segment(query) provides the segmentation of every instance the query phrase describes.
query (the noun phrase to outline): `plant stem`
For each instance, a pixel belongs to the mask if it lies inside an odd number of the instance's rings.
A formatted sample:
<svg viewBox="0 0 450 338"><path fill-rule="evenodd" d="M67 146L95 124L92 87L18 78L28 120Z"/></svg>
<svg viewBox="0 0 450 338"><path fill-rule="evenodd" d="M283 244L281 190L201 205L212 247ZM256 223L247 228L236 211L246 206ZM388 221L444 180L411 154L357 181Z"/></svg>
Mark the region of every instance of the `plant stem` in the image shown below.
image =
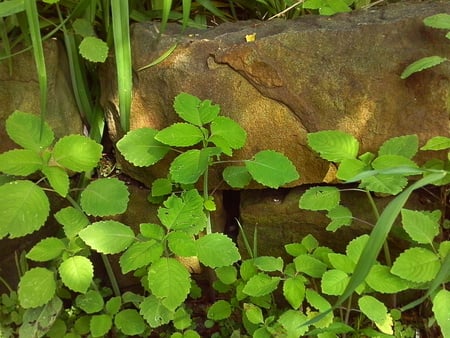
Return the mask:
<svg viewBox="0 0 450 338"><path fill-rule="evenodd" d="M107 256L105 254L101 254L101 257L107 273L109 279L111 283L112 288L115 295L116 296L121 296L121 292L116 278L113 271L112 267L109 261Z"/></svg>

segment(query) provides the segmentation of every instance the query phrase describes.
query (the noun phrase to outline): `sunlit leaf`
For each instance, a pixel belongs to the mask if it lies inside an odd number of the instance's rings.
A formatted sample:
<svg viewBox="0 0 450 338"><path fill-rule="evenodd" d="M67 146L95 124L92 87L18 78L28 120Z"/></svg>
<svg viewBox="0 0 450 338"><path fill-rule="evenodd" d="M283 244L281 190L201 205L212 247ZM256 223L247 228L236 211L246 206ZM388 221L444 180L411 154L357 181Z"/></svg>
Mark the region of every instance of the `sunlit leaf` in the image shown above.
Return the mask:
<svg viewBox="0 0 450 338"><path fill-rule="evenodd" d="M84 293L87 291L93 281L93 265L91 261L87 258L83 256L73 256L63 261L59 267L59 273L61 277L62 282L70 289L77 292Z"/></svg>
<svg viewBox="0 0 450 338"><path fill-rule="evenodd" d="M421 71L438 65L442 63L448 59L443 57L437 56L428 56L430 57L425 57L418 60L414 62L408 66L406 68L402 73L400 77L402 78L400 79L405 79L409 77L409 76L413 74Z"/></svg>
<svg viewBox="0 0 450 338"><path fill-rule="evenodd" d="M56 290L56 283L53 271L44 268L37 267L26 271L20 280L18 288L18 298L21 306L26 309L29 308L35 308L43 305L49 302L55 294ZM35 291L39 290L39 292Z"/></svg>
<svg viewBox="0 0 450 338"><path fill-rule="evenodd" d="M318 152L323 159L334 162L339 162L345 159L353 159L357 156L359 148L359 142L352 135L339 131L336 130L332 131L321 131L307 134L308 144L314 151Z"/></svg>

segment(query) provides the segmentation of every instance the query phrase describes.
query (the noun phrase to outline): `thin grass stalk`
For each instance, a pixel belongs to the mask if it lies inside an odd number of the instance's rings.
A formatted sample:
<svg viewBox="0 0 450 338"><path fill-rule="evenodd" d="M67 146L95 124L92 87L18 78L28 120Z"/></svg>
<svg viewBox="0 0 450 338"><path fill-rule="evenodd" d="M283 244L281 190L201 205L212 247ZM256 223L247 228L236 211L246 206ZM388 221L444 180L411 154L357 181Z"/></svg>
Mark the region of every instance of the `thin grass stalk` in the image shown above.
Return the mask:
<svg viewBox="0 0 450 338"><path fill-rule="evenodd" d="M34 61L35 61L39 84L40 92L40 112L41 120L40 135L42 136L47 113L47 99L48 89L47 76L44 53L40 31L39 20L39 16L35 0L24 0L24 6L28 22L29 31L33 48Z"/></svg>
<svg viewBox="0 0 450 338"><path fill-rule="evenodd" d="M183 15L182 20L182 29L184 30L186 28L189 21L191 9L191 0L183 0L182 3L183 12L182 15Z"/></svg>
<svg viewBox="0 0 450 338"><path fill-rule="evenodd" d="M162 14L161 19L160 33L163 33L165 30L166 29L170 13L172 6L172 0L163 0Z"/></svg>
<svg viewBox="0 0 450 338"><path fill-rule="evenodd" d="M10 55L11 53L11 47L7 33L5 21L4 21L3 17L0 17L0 44L3 48L3 51L5 55ZM12 75L12 59L8 57L8 62L9 74Z"/></svg>
<svg viewBox="0 0 450 338"><path fill-rule="evenodd" d="M124 132L130 131L130 114L131 106L132 84L132 69L131 52L129 26L129 10L128 1L120 0L111 0L112 23L113 29L114 45L116 61L119 100L120 120L121 126Z"/></svg>

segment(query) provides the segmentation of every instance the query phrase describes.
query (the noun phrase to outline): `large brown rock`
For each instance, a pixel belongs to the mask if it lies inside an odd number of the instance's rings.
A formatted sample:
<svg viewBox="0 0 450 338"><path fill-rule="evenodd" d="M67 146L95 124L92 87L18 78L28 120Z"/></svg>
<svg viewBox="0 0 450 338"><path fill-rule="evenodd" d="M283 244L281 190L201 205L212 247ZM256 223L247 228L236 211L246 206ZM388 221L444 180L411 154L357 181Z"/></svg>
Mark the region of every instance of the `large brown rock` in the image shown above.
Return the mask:
<svg viewBox="0 0 450 338"><path fill-rule="evenodd" d="M450 2L406 2L329 17L309 16L293 21L246 22L228 23L209 30L180 33L174 25L160 39L153 24L135 24L132 29L132 45L134 76L131 128L148 127L160 129L178 120L172 107L174 97L181 92L187 92L222 105L222 113L238 121L248 131L248 142L244 149L235 152L235 159L251 158L258 150L271 149L283 152L293 161L301 174L301 179L291 185L322 182L329 166L307 148L306 133L320 130L339 129L355 135L363 145L361 151L376 151L384 141L394 136L417 133L422 143L434 135L449 135L450 66L446 63L401 81L400 75L408 64L426 55L450 55L450 43L444 36L445 32L425 27L422 21L423 17L442 12L450 12ZM108 64L102 76L103 98L112 139L116 142L122 135L118 123L116 81L112 66ZM167 162L145 170L130 167L122 162L125 171L148 185L155 177L166 177ZM136 70L153 61L176 42L178 46L169 57L159 64L141 71ZM246 42L246 35L255 34L255 42Z"/></svg>
<svg viewBox="0 0 450 338"><path fill-rule="evenodd" d="M8 138L5 129L5 120L16 110L40 115L40 94L38 78L32 52L28 51L14 56L11 62L12 68L10 72L8 60L3 60L0 65L0 153L18 146ZM46 120L53 129L57 138L73 133L80 134L83 130L83 124L73 94L66 54L60 43L55 40L48 40L44 45L44 49L48 82L48 105L46 115Z"/></svg>

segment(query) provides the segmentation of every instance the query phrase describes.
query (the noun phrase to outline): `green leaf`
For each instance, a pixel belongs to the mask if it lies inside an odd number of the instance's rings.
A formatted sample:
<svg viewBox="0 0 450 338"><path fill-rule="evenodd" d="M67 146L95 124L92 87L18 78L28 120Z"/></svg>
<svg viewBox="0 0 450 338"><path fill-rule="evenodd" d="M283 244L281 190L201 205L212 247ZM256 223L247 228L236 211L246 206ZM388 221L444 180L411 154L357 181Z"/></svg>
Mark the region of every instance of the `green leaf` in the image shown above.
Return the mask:
<svg viewBox="0 0 450 338"><path fill-rule="evenodd" d="M395 195L399 193L407 186L408 180L402 175L398 175L378 174L362 179L359 187L367 190L373 192Z"/></svg>
<svg viewBox="0 0 450 338"><path fill-rule="evenodd" d="M172 182L168 179L164 178L160 178L158 179L157 179L152 182L151 193L152 196L162 196L169 195L172 191Z"/></svg>
<svg viewBox="0 0 450 338"><path fill-rule="evenodd" d="M275 290L276 290L281 278L277 277L270 276L264 273L258 273L258 274L250 278L248 282L245 285L242 291L246 294L253 297L260 297L269 294Z"/></svg>
<svg viewBox="0 0 450 338"><path fill-rule="evenodd" d="M391 271L394 274L406 280L419 283L427 282L435 278L441 266L439 258L435 253L427 249L418 247L414 247L406 250L397 257L392 266Z"/></svg>
<svg viewBox="0 0 450 338"><path fill-rule="evenodd" d="M306 248L307 252L311 252L318 248L319 244L318 240L311 234L307 234L301 241L301 244Z"/></svg>
<svg viewBox="0 0 450 338"><path fill-rule="evenodd" d="M252 160L244 161L247 169L253 179L259 183L271 188L277 188L287 183L289 183L299 178L299 175L295 167L289 159L282 154L271 150L266 150L256 153Z"/></svg>
<svg viewBox="0 0 450 338"><path fill-rule="evenodd" d="M333 131L321 131L313 133L309 133L307 136L308 144L313 150L320 154L323 159L334 162L340 162L345 159L355 159L359 150L359 142L352 135L339 131L335 130Z"/></svg>
<svg viewBox="0 0 450 338"><path fill-rule="evenodd" d="M175 182L185 184L193 184L197 182L200 176L204 174L208 167L209 159L209 150L207 149L197 150L199 149L193 149L185 152L177 156L172 162L169 169L171 177Z"/></svg>
<svg viewBox="0 0 450 338"><path fill-rule="evenodd" d="M425 145L420 148L422 150L440 150L449 149L450 147L450 137L437 136L428 140Z"/></svg>
<svg viewBox="0 0 450 338"><path fill-rule="evenodd" d="M202 101L198 98L190 94L184 93L180 93L175 97L174 104L174 108L177 114L184 120L195 125L200 126L210 122L215 119L218 115L220 111L220 106L212 104L210 100L206 100Z"/></svg>
<svg viewBox="0 0 450 338"><path fill-rule="evenodd" d="M158 224L148 223L142 223L144 224L140 224L140 233L145 237L150 239L154 239L158 241L162 241L164 239L165 233L165 232L162 226Z"/></svg>
<svg viewBox="0 0 450 338"><path fill-rule="evenodd" d="M0 171L4 173L9 175L26 176L31 174L42 168L42 160L40 156L36 152L32 150L22 149L14 149L0 154Z"/></svg>
<svg viewBox="0 0 450 338"><path fill-rule="evenodd" d="M89 138L81 135L71 135L61 138L55 145L53 151L53 156L56 162L57 162L64 167L77 172L89 171L96 167L102 155L102 146Z"/></svg>
<svg viewBox="0 0 450 338"><path fill-rule="evenodd" d="M237 271L236 267L232 266L223 266L225 267L220 267L215 269L215 272L218 279L223 283L227 285L233 284L236 281L237 277Z"/></svg>
<svg viewBox="0 0 450 338"><path fill-rule="evenodd" d="M337 179L344 180L344 181L349 180L356 176L358 174L368 169L370 169L369 168L366 163L360 160L351 158L353 159L345 159L340 162L338 170L336 174Z"/></svg>
<svg viewBox="0 0 450 338"><path fill-rule="evenodd" d="M21 278L18 287L18 297L20 305L24 308L35 308L43 305L49 302L54 297L56 290L56 283L53 272L45 268L37 267L38 268L33 268L25 272Z"/></svg>
<svg viewBox="0 0 450 338"><path fill-rule="evenodd" d="M170 126L160 131L155 135L155 139L161 142L170 146L185 147L192 146L198 143L203 140L203 134L199 127L188 123L175 123Z"/></svg>
<svg viewBox="0 0 450 338"><path fill-rule="evenodd" d="M339 205L327 212L327 217L328 217L332 220L326 228L327 231L331 231L334 232L343 226L348 226L351 224L352 220L352 214L350 210L346 207Z"/></svg>
<svg viewBox="0 0 450 338"><path fill-rule="evenodd" d="M125 274L131 271L136 270L140 268L148 265L156 261L160 258L163 253L163 247L161 243L154 240L133 243L121 256L119 261L122 273Z"/></svg>
<svg viewBox="0 0 450 338"><path fill-rule="evenodd" d="M440 14L433 15L425 18L423 21L425 25L433 28L450 30L450 15L445 13L438 13Z"/></svg>
<svg viewBox="0 0 450 338"><path fill-rule="evenodd" d="M85 228L89 223L88 218L79 210L72 207L67 207L58 211L54 216L55 218L63 227L65 235L70 239L78 235L78 232Z"/></svg>
<svg viewBox="0 0 450 338"><path fill-rule="evenodd" d="M251 303L244 303L243 308L244 306L244 311L245 315L250 322L251 323L255 324L259 324L264 322L264 319L262 311L260 307Z"/></svg>
<svg viewBox="0 0 450 338"><path fill-rule="evenodd" d="M42 306L35 308L31 308L24 311L23 315L20 319L22 323L18 331L18 337L56 337L51 335L51 331L55 330L55 326L61 326L58 322L58 318L61 312L63 303L62 303L61 299L55 296L49 302ZM15 309L11 314L12 320L16 322L17 312ZM59 331L61 337L66 331L66 327L64 323L62 329L63 330ZM5 337L9 337L7 330ZM3 329L2 334L6 333Z"/></svg>
<svg viewBox="0 0 450 338"><path fill-rule="evenodd" d="M405 157L409 159L413 158L416 154L418 150L418 145L419 141L417 135L413 134L414 135L407 135L396 137L391 138L383 143L380 148L378 152L378 156L387 155L396 155Z"/></svg>
<svg viewBox="0 0 450 338"><path fill-rule="evenodd" d="M89 215L98 216L107 216L125 213L127 208L129 199L129 192L127 187L124 182L116 178L104 178L92 181L84 190L81 195L81 199L80 201L82 209Z"/></svg>
<svg viewBox="0 0 450 338"><path fill-rule="evenodd" d="M111 315L115 315L119 311L121 306L122 306L122 300L120 296L116 296L111 298L106 302L105 306L105 310L107 313Z"/></svg>
<svg viewBox="0 0 450 338"><path fill-rule="evenodd" d="M248 185L251 181L252 177L245 166L227 166L222 173L223 177L227 184L234 188L243 188Z"/></svg>
<svg viewBox="0 0 450 338"><path fill-rule="evenodd" d="M191 335L185 333L189 332L194 332L190 330L185 329L192 327L193 323L192 318L191 320L190 312L183 308L178 308L175 312L173 322L174 327L178 330L185 330L184 334L183 337L189 337L191 338L196 337L200 338L200 336L195 332L194 331L195 335Z"/></svg>
<svg viewBox="0 0 450 338"><path fill-rule="evenodd" d="M93 265L89 259L85 257L81 256L73 256L63 261L59 267L59 273L61 277L62 282L70 289L77 292L84 293L87 291L93 280Z"/></svg>
<svg viewBox="0 0 450 338"><path fill-rule="evenodd" d="M369 239L369 235L362 235L350 241L346 248L346 254L349 259L354 263L356 264L358 261Z"/></svg>
<svg viewBox="0 0 450 338"><path fill-rule="evenodd" d="M23 180L19 180L0 185L0 238L9 234L9 238L21 237L40 229L44 224L49 214L50 208L48 199L42 189L30 181Z"/></svg>
<svg viewBox="0 0 450 338"><path fill-rule="evenodd" d="M143 302L141 302L139 306L140 310L140 313L152 328L155 328L168 323L169 321L173 319L174 315L173 311L169 310L166 306L163 305L159 299L152 295L145 298Z"/></svg>
<svg viewBox="0 0 450 338"><path fill-rule="evenodd" d="M303 301L305 296L305 283L304 279L300 276L293 276L295 277L290 277L285 280L283 284L283 294L285 298L291 306L291 307L298 310Z"/></svg>
<svg viewBox="0 0 450 338"><path fill-rule="evenodd" d="M321 278L323 274L327 268L326 264L322 262L316 258L306 254L302 254L294 258L294 262L295 266L297 272L301 272L315 278Z"/></svg>
<svg viewBox="0 0 450 338"><path fill-rule="evenodd" d="M48 124L44 122L43 126L42 135L41 134L41 118L35 115L18 111L16 111L10 115L6 121L5 126L8 136L17 144L23 147L23 148L39 152L50 146L54 139L54 135L52 130Z"/></svg>
<svg viewBox="0 0 450 338"><path fill-rule="evenodd" d="M433 240L439 233L439 225L438 220L433 219L430 215L424 212L412 210L402 209L401 213L402 219L402 223L405 230L411 238L418 243L425 244L432 244Z"/></svg>
<svg viewBox="0 0 450 338"><path fill-rule="evenodd" d="M134 309L126 309L121 311L115 316L114 321L115 326L120 330L126 335L133 336L140 335L144 332L145 328L145 324L144 320L138 312Z"/></svg>
<svg viewBox="0 0 450 338"><path fill-rule="evenodd" d="M215 321L222 320L229 318L231 314L231 307L230 303L224 300L218 300L209 307L207 313L207 318Z"/></svg>
<svg viewBox="0 0 450 338"><path fill-rule="evenodd" d="M43 262L51 260L56 258L60 256L62 252L66 249L66 247L63 241L57 238L53 237L48 237L43 239L35 245L33 247L26 255L28 259L39 262Z"/></svg>
<svg viewBox="0 0 450 338"><path fill-rule="evenodd" d="M433 305L432 309L436 320L439 326L444 337L450 337L450 320L449 322L450 314L449 308L450 300L450 291L443 289L441 289L434 297L432 300Z"/></svg>
<svg viewBox="0 0 450 338"><path fill-rule="evenodd" d="M385 305L374 297L365 295L358 299L358 304L361 310L370 320L374 321L376 325L383 333L391 335L393 334L393 321L391 315L387 313L387 309Z"/></svg>
<svg viewBox="0 0 450 338"><path fill-rule="evenodd" d="M98 314L100 315L95 315L91 317L90 324L90 331L92 336L95 337L100 337L104 336L109 332L112 327L112 319L110 315L104 314Z"/></svg>
<svg viewBox="0 0 450 338"><path fill-rule="evenodd" d="M84 37L79 46L79 52L82 57L89 61L94 62L98 62L102 63L107 59L109 49L107 43L102 40L96 37L92 36Z"/></svg>
<svg viewBox="0 0 450 338"><path fill-rule="evenodd" d="M192 234L196 234L202 230L203 230L206 225L206 217L203 208L203 199L200 195L197 190L193 189L185 192L179 197L175 195L170 196L163 204L165 206L158 209L158 217L163 225L170 230L182 230Z"/></svg>
<svg viewBox="0 0 450 338"><path fill-rule="evenodd" d="M200 262L209 267L214 268L231 265L237 262L241 258L235 243L226 235L218 233L212 233L201 237L196 241L197 253Z"/></svg>
<svg viewBox="0 0 450 338"><path fill-rule="evenodd" d="M193 236L181 231L174 231L168 234L167 239L168 246L173 253L178 256L185 257L196 256L196 244Z"/></svg>
<svg viewBox="0 0 450 338"><path fill-rule="evenodd" d="M299 208L316 211L319 210L326 210L330 211L339 205L340 201L340 191L336 187L318 186L309 189L305 191L299 200Z"/></svg>
<svg viewBox="0 0 450 338"><path fill-rule="evenodd" d="M328 253L328 258L331 264L334 268L342 271L350 275L353 271L355 266L355 262L358 258L354 261L349 258L348 256L338 253Z"/></svg>
<svg viewBox="0 0 450 338"><path fill-rule="evenodd" d="M133 230L129 227L117 221L108 220L106 221L101 221L93 223L79 232L80 238L88 245L96 251L107 254L115 254L123 251L133 242L135 237Z"/></svg>
<svg viewBox="0 0 450 338"><path fill-rule="evenodd" d="M331 295L337 295L335 296L341 295L344 291L347 285L350 278L346 273L340 270L333 269L324 272L322 276L321 283L321 289L324 294Z"/></svg>
<svg viewBox="0 0 450 338"><path fill-rule="evenodd" d="M260 256L255 258L253 262L256 267L260 270L265 272L269 272L278 271L282 272L284 263L282 258L280 257L266 256Z"/></svg>
<svg viewBox="0 0 450 338"><path fill-rule="evenodd" d="M309 304L314 308L318 310L324 314L322 318L314 324L316 327L321 328L328 327L333 321L333 312L327 313L327 311L331 306L329 302L317 292L311 289L306 289L306 299Z"/></svg>
<svg viewBox="0 0 450 338"><path fill-rule="evenodd" d="M84 312L88 314L92 314L98 312L99 312L103 309L104 305L104 301L102 295L99 291L93 290L89 290L84 294L78 295L75 300L75 302L76 306L83 310Z"/></svg>
<svg viewBox="0 0 450 338"><path fill-rule="evenodd" d="M281 314L277 322L280 323L286 331L287 334L286 337L304 337L306 332L308 331L308 326L301 325L307 320L307 317L302 313L298 311L291 310L287 310Z"/></svg>
<svg viewBox="0 0 450 338"><path fill-rule="evenodd" d="M422 58L414 62L408 66L406 68L402 73L400 77L402 78L400 79L405 79L409 77L411 75L418 72L438 65L448 60L446 58L438 56L434 55L436 56L431 56Z"/></svg>
<svg viewBox="0 0 450 338"><path fill-rule="evenodd" d="M129 132L120 140L117 143L117 147L126 160L138 167L150 166L161 160L170 151L170 147L161 143L154 138L158 131L150 128L140 128Z"/></svg>
<svg viewBox="0 0 450 338"><path fill-rule="evenodd" d="M231 119L223 116L219 116L211 122L211 135L209 141L214 143L218 147L222 149L227 155L231 156L231 154L224 151L228 148L234 149L238 149L242 148L245 144L247 136L246 132L238 123Z"/></svg>
<svg viewBox="0 0 450 338"><path fill-rule="evenodd" d="M44 167L41 172L44 174L48 181L51 187L62 197L66 197L69 191L70 183L68 174L61 168L52 166L50 167Z"/></svg>
<svg viewBox="0 0 450 338"><path fill-rule="evenodd" d="M75 33L82 36L83 37L91 36L95 35L95 32L93 28L91 23L86 19L82 18L77 18L72 24L72 28L73 28Z"/></svg>
<svg viewBox="0 0 450 338"><path fill-rule="evenodd" d="M382 265L378 264L373 266L365 280L370 287L374 290L381 293L393 294L398 293L407 289L410 288L410 283L403 279L397 276L392 274L389 267Z"/></svg>
<svg viewBox="0 0 450 338"><path fill-rule="evenodd" d="M173 311L184 302L190 290L191 281L189 273L182 263L173 258L162 258L150 266L148 274L148 278L149 288L156 297L160 298L163 305L172 311Z"/></svg>
<svg viewBox="0 0 450 338"><path fill-rule="evenodd" d="M399 155L382 155L378 157L372 162L372 167L376 170L380 170L397 167L405 167L418 168L417 164L413 161L403 156Z"/></svg>

